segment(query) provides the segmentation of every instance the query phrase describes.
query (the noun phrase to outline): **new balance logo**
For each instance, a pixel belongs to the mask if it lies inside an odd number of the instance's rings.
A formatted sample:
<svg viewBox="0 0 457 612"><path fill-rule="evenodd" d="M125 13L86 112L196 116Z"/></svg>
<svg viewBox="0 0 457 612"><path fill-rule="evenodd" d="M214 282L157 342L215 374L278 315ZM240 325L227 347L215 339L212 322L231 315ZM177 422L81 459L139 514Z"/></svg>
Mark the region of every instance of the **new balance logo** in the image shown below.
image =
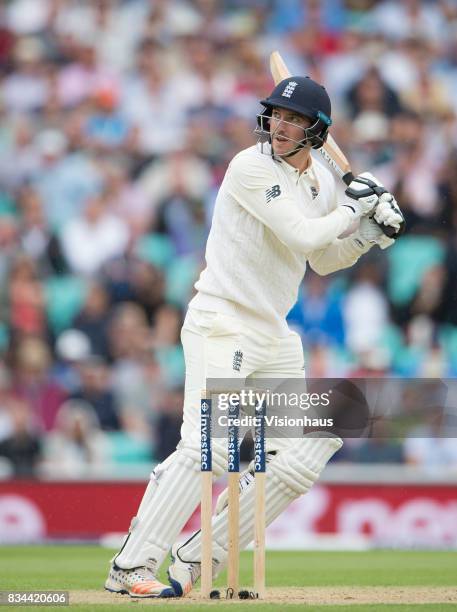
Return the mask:
<svg viewBox="0 0 457 612"><path fill-rule="evenodd" d="M234 352L233 363L233 370L237 371L239 372L241 368L243 357L243 352L239 350L238 350Z"/></svg>
<svg viewBox="0 0 457 612"><path fill-rule="evenodd" d="M281 190L279 185L274 185L274 186L266 190L266 202L267 204L273 199L277 197L281 194Z"/></svg>
<svg viewBox="0 0 457 612"><path fill-rule="evenodd" d="M292 95L298 83L294 81L292 81L288 83L283 92L281 95L285 97L290 98Z"/></svg>

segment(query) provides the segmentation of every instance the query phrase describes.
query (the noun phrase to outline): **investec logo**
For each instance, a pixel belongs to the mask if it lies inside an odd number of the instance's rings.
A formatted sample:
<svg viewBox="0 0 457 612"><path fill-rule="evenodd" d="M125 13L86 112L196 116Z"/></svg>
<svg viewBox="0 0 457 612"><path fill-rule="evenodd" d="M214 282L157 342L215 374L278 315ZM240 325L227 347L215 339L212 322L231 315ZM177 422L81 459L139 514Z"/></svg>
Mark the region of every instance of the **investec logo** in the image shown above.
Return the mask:
<svg viewBox="0 0 457 612"><path fill-rule="evenodd" d="M260 440L256 440L254 447L254 469L259 471L262 467L263 459L263 444Z"/></svg>
<svg viewBox="0 0 457 612"><path fill-rule="evenodd" d="M264 416L264 409L263 405L257 406L256 407L255 411L256 415L255 438L254 447L254 467L255 471L262 471L265 458L265 444L264 435L265 431Z"/></svg>
<svg viewBox="0 0 457 612"><path fill-rule="evenodd" d="M228 445L228 471L239 471L238 442L238 437L239 429L235 422L239 417L239 399L237 404L230 404L229 409ZM239 351L242 355L241 351Z"/></svg>
<svg viewBox="0 0 457 612"><path fill-rule="evenodd" d="M298 83L294 81L292 81L288 83L283 92L281 95L284 97L290 98L292 95Z"/></svg>
<svg viewBox="0 0 457 612"><path fill-rule="evenodd" d="M201 408L202 413L201 424L201 470L203 471L211 469L210 461L211 461L210 433L210 422L209 405L207 402L203 402Z"/></svg>
<svg viewBox="0 0 457 612"><path fill-rule="evenodd" d="M236 454L237 450L237 441L232 439L231 439L228 444L228 471L235 471L237 468Z"/></svg>

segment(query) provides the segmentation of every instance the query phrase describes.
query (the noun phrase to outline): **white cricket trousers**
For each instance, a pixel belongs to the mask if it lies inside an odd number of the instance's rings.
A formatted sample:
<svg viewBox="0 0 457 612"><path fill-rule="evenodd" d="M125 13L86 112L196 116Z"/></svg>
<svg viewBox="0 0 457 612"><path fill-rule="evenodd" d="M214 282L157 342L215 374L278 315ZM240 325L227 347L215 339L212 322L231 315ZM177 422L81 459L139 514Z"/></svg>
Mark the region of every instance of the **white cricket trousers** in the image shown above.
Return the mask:
<svg viewBox="0 0 457 612"><path fill-rule="evenodd" d="M184 443L190 437L200 436L200 406L201 392L206 386L207 379L229 378L252 379L288 379L305 377L303 348L299 335L291 330L286 337L274 337L245 325L242 320L220 313L189 309L181 333L186 366L185 393L181 437ZM289 446L291 442L285 438L273 441L267 439L267 450L275 450Z"/></svg>

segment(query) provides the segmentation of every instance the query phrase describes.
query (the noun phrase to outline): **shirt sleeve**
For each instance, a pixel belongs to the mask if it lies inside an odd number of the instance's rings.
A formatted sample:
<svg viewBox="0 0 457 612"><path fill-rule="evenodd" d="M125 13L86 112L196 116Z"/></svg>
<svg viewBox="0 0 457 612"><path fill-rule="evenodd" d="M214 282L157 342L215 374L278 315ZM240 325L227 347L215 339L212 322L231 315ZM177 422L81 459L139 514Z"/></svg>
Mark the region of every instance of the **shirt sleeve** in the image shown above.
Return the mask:
<svg viewBox="0 0 457 612"><path fill-rule="evenodd" d="M371 248L372 244L366 242L354 235L341 239L336 239L329 245L323 249L317 250L308 255L308 261L311 268L320 275L326 275L351 266L355 264L361 256Z"/></svg>
<svg viewBox="0 0 457 612"><path fill-rule="evenodd" d="M244 156L237 156L232 161L226 175L226 188L229 195L234 198L236 202L271 230L279 240L292 250L308 254L316 250L324 248L331 243L348 228L353 220L351 212L344 207L340 207L325 216L315 219L308 219L299 208L299 203L288 193L286 187L281 182L276 173L265 165Z"/></svg>

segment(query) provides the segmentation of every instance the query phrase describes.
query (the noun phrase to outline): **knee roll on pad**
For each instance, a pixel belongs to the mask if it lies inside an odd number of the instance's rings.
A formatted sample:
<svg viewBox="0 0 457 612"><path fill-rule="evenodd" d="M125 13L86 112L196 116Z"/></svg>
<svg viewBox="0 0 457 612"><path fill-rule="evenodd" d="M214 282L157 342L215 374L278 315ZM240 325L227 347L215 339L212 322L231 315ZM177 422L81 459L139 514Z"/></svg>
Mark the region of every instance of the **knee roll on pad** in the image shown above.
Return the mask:
<svg viewBox="0 0 457 612"><path fill-rule="evenodd" d="M191 461L195 471L200 471L201 459L201 451L200 438L197 439L182 440L176 452L179 455L186 458ZM218 478L227 471L227 448L218 440L212 440L212 453L213 473L216 478Z"/></svg>
<svg viewBox="0 0 457 612"><path fill-rule="evenodd" d="M338 438L305 438L299 439L289 448L283 451L279 452L269 465L271 472L275 475L279 482L283 484L293 491L298 495L306 493L318 478L323 469L331 457L342 445L342 440Z"/></svg>

